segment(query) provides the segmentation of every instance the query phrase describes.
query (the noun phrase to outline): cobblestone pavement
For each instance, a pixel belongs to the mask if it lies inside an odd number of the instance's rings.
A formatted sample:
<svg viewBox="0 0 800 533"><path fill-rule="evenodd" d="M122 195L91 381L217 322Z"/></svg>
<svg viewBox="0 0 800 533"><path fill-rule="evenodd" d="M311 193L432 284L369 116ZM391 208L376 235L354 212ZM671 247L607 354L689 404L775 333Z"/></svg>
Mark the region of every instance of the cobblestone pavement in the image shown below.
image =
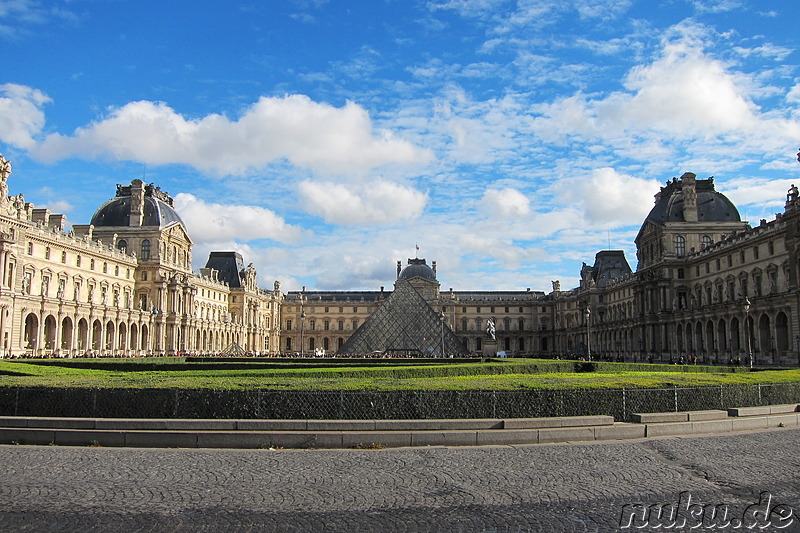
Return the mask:
<svg viewBox="0 0 800 533"><path fill-rule="evenodd" d="M740 517L747 506L758 502L761 491L771 492L775 504L789 505L796 513L785 531L800 531L800 429L779 429L770 431L700 437L576 444L456 448L439 447L372 450L230 450L95 448L0 446L0 531L170 531L478 531L495 532L548 531L618 531L624 504L677 504L681 491L689 491L695 504L727 504ZM659 531L651 520L642 530Z"/></svg>

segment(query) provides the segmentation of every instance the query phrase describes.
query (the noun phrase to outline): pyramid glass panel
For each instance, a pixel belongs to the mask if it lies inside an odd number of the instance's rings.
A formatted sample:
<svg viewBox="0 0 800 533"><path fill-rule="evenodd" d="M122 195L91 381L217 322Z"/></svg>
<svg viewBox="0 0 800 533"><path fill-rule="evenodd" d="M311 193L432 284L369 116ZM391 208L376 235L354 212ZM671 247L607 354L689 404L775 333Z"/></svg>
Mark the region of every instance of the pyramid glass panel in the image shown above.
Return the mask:
<svg viewBox="0 0 800 533"><path fill-rule="evenodd" d="M439 357L453 355L466 355L467 351L462 342L447 325L442 318L414 288L406 280L397 280L394 291L383 303L353 334L343 345L337 354L367 354L377 352L397 354L411 354L430 357Z"/></svg>

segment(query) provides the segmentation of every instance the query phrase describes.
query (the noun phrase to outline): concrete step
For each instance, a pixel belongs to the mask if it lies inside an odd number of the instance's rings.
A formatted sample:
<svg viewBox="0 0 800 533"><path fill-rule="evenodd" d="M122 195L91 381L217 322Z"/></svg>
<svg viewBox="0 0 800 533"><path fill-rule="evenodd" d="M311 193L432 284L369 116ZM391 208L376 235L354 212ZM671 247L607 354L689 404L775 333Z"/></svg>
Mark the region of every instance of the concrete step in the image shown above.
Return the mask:
<svg viewBox="0 0 800 533"><path fill-rule="evenodd" d="M24 417L0 417L0 427L111 430L244 431L403 431L529 429L611 425L614 423L613 417L604 415L590 416L504 419L428 419L406 420L270 420L248 419L114 419L92 418Z"/></svg>
<svg viewBox="0 0 800 533"><path fill-rule="evenodd" d="M696 418L678 422L616 423L608 416L568 417L547 419L421 420L344 421L340 420L253 420L101 419L18 417L0 417L0 444L24 444L78 446L180 448L378 448L388 447L507 445L629 439L738 431L800 425L800 412L785 412L781 414L704 419Z"/></svg>
<svg viewBox="0 0 800 533"><path fill-rule="evenodd" d="M647 424L654 423L685 422L690 421L713 420L719 420L726 419L729 415L728 411L722 410L704 410L700 411L669 412L651 413L637 413L631 415L631 421L635 423L643 423Z"/></svg>
<svg viewBox="0 0 800 533"><path fill-rule="evenodd" d="M797 404L784 404L780 405L766 406L747 407L731 408L727 410L729 416L735 417L756 416L791 413L798 411L800 408Z"/></svg>

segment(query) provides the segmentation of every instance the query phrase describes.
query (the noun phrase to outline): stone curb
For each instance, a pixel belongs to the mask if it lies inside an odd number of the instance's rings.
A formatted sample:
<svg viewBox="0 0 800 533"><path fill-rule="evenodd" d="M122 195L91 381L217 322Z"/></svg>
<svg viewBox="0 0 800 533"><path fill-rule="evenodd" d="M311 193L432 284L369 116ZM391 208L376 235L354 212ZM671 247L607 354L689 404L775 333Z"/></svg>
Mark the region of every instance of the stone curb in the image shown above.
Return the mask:
<svg viewBox="0 0 800 533"><path fill-rule="evenodd" d="M23 444L77 446L178 448L381 448L385 447L510 445L615 440L730 432L800 425L800 412L789 412L782 406L775 414L718 418L716 413L691 416L684 413L682 422L620 423L607 416L530 419L355 421L331 420L178 420L45 418L27 417L0 417L0 444ZM654 417L667 420L671 417Z"/></svg>

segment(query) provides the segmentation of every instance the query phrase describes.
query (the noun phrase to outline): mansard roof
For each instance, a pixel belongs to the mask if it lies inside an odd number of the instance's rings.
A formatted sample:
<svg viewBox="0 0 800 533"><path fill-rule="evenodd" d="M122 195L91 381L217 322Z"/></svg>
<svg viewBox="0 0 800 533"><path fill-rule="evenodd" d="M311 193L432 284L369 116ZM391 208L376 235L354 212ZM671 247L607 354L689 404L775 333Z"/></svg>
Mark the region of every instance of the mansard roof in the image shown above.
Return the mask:
<svg viewBox="0 0 800 533"><path fill-rule="evenodd" d="M686 222L684 215L684 178L691 177L695 184L698 222L740 222L740 215L735 205L724 195L716 191L713 178L694 180L695 175L691 173L686 173L679 179L674 178L665 185L656 196L656 203L646 218L645 223L649 221L662 226L672 222Z"/></svg>
<svg viewBox="0 0 800 533"><path fill-rule="evenodd" d="M174 208L174 202L168 194L152 184L143 187L144 189L142 226L166 227L175 222L184 223ZM130 219L132 198L131 191L132 187L118 185L116 196L106 202L96 211L91 220L91 224L98 227L130 226Z"/></svg>

